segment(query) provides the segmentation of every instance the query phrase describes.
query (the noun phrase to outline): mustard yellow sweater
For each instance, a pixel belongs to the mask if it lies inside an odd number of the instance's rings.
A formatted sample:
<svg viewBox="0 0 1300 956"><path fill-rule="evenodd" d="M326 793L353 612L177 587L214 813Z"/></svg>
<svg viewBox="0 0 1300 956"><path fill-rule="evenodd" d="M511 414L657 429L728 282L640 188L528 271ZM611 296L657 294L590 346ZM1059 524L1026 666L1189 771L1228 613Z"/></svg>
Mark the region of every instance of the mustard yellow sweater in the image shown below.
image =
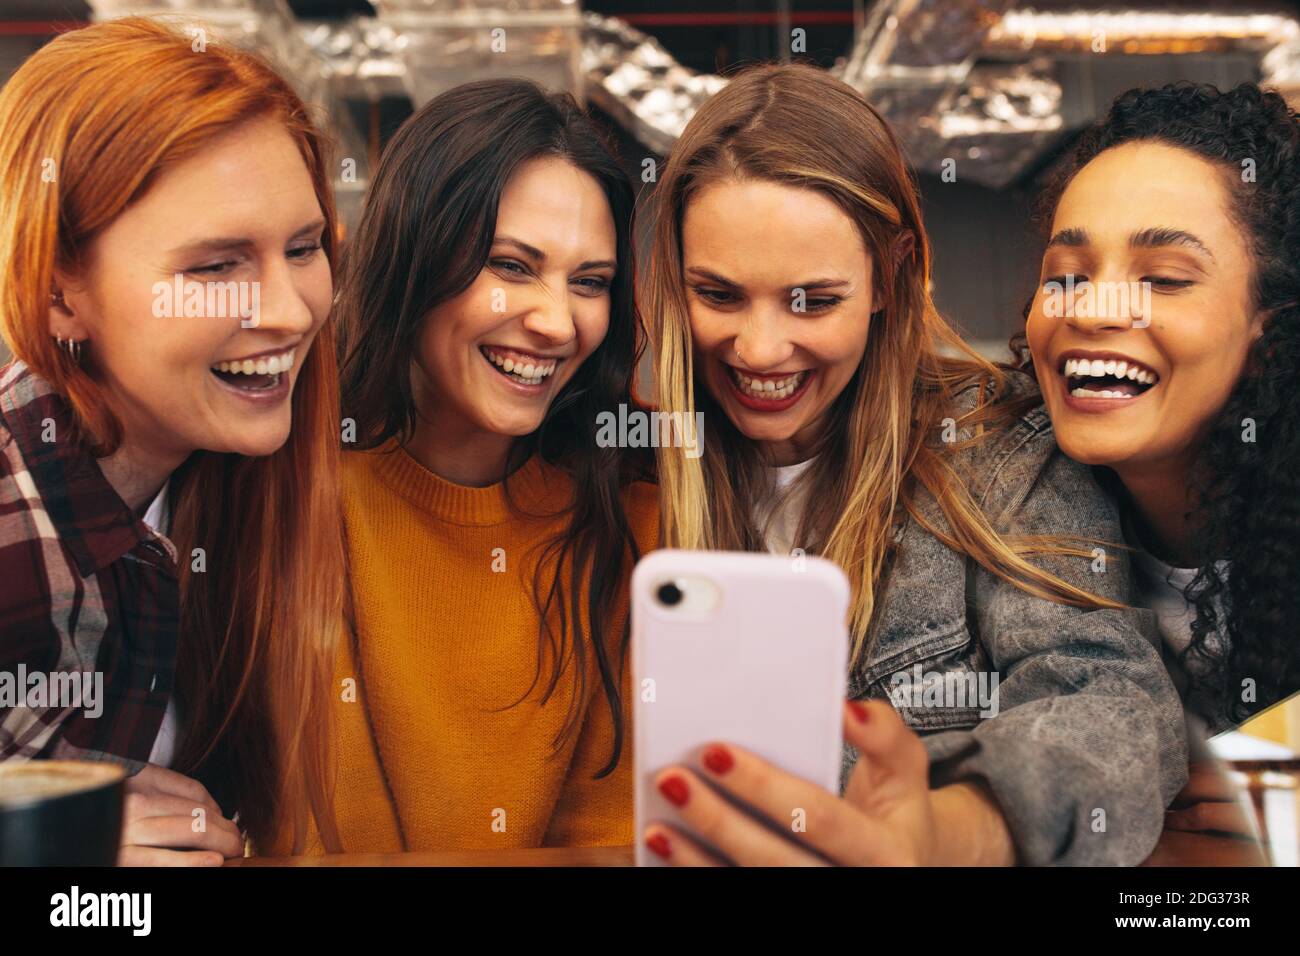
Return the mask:
<svg viewBox="0 0 1300 956"><path fill-rule="evenodd" d="M530 515L522 518L509 508L502 485L470 488L442 480L392 443L381 449L344 455L343 492L352 582L359 624L359 661L346 640L338 655L334 728L336 777L335 814L345 852L400 851L402 832L409 850L630 844L633 840L629 660L622 679L626 734L618 769L599 781L591 779L610 757L614 729L594 656L587 653L585 694L577 703L575 730L554 747L569 717L577 667L570 659L550 700L541 703L554 657L545 658L538 681L539 619L531 594L538 549L567 524L573 484L561 472L534 458L509 479L510 498ZM657 490L637 482L624 498L641 553L654 549L658 531ZM627 614L627 572L611 626L603 638L617 662L617 641Z"/></svg>

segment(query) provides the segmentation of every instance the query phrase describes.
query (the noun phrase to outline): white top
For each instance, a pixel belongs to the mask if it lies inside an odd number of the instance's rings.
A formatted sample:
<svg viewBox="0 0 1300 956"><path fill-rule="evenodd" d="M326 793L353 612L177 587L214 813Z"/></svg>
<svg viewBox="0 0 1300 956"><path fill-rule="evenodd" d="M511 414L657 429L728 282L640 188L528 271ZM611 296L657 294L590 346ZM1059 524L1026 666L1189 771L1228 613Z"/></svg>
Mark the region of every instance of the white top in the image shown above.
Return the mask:
<svg viewBox="0 0 1300 956"><path fill-rule="evenodd" d="M142 519L147 526L157 534L165 536L169 533L169 523L168 502L169 482L164 484L147 509Z"/></svg>
<svg viewBox="0 0 1300 956"><path fill-rule="evenodd" d="M1191 643L1191 628L1196 616L1194 606L1183 596L1183 591L1196 577L1197 569L1174 567L1156 558L1141 548L1126 526L1125 533L1137 549L1134 553L1134 574L1137 604L1155 612L1164 648L1165 663L1184 701L1189 761L1194 764L1218 765L1220 773L1226 776L1227 770L1221 761L1241 758L1251 750L1248 736L1228 730L1211 737L1210 715L1201 712L1212 709L1207 701L1190 699L1187 694L1187 674L1175 657ZM1260 834L1253 828L1255 815L1245 790L1238 790L1236 799L1252 827L1255 839L1260 840ZM1207 648L1217 650L1220 646L1216 634L1207 637ZM1227 562L1219 562L1220 574L1227 573Z"/></svg>
<svg viewBox="0 0 1300 956"><path fill-rule="evenodd" d="M1199 741L1191 738L1193 727L1204 736L1207 722L1212 725L1223 720L1220 716L1204 712L1209 708L1210 701L1188 699L1189 676L1177 657L1190 645L1196 613L1195 606L1185 598L1184 592L1197 575L1198 569L1177 567L1167 564L1144 550L1126 520L1123 528L1126 541L1135 548L1133 556L1135 603L1155 613L1163 646L1163 658L1188 712L1189 742L1197 752ZM1221 652L1221 644L1217 633L1207 636L1206 649L1213 653ZM1227 562L1219 562L1219 574L1227 574ZM1200 662L1193 660L1193 667Z"/></svg>
<svg viewBox="0 0 1300 956"><path fill-rule="evenodd" d="M169 768L174 759L179 739L179 725L174 695L168 703L158 735L155 740L149 758L149 763ZM142 520L151 530L164 537L169 533L168 493L169 481L162 488L150 504Z"/></svg>
<svg viewBox="0 0 1300 956"><path fill-rule="evenodd" d="M1196 576L1197 569L1173 567L1140 548L1133 553L1138 604L1155 612L1158 620L1160 633L1166 649L1176 655L1182 652L1191 642L1191 626L1195 618L1195 608L1186 599L1183 592Z"/></svg>
<svg viewBox="0 0 1300 956"><path fill-rule="evenodd" d="M772 495L757 504L754 515L756 525L770 553L788 555L799 545L795 540L807 495L806 488L790 490L794 481L807 470L815 459L811 459L773 469L775 489Z"/></svg>

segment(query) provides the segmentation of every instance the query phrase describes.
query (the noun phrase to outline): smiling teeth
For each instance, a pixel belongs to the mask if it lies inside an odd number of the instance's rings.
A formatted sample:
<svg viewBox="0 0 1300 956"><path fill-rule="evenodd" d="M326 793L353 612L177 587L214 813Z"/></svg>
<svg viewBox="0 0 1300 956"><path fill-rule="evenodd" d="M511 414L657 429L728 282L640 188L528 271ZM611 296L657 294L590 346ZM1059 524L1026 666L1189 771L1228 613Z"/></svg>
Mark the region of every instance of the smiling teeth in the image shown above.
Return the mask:
<svg viewBox="0 0 1300 956"><path fill-rule="evenodd" d="M220 362L212 366L214 370L231 374L263 375L287 372L293 367L295 354L294 350L290 349L282 353L268 357Z"/></svg>
<svg viewBox="0 0 1300 956"><path fill-rule="evenodd" d="M1068 378L1099 377L1111 376L1119 378L1126 378L1139 384L1154 385L1159 381L1159 376L1154 372L1136 364L1121 360L1081 359L1066 359L1062 373ZM1076 389L1072 394L1078 394Z"/></svg>
<svg viewBox="0 0 1300 956"><path fill-rule="evenodd" d="M1071 390L1071 395L1078 397L1091 398L1102 397L1100 398L1131 399L1137 396L1134 395L1108 390L1097 391L1080 387Z"/></svg>
<svg viewBox="0 0 1300 956"><path fill-rule="evenodd" d="M755 379L732 368L732 372L734 380L742 391L754 397L774 401L787 398L798 389L808 374L806 370L791 375L781 379Z"/></svg>
<svg viewBox="0 0 1300 956"><path fill-rule="evenodd" d="M513 359L486 347L482 349L484 355L504 372L524 384L533 385L539 384L548 376L553 373L558 363L555 359L530 361Z"/></svg>

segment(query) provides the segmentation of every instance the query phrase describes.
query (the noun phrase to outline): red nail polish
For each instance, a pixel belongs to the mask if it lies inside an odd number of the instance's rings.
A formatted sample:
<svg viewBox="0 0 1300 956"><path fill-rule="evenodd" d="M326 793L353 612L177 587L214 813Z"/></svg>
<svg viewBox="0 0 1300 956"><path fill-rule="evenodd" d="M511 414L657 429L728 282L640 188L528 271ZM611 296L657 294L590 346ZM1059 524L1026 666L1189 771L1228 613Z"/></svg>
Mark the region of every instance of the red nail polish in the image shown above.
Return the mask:
<svg viewBox="0 0 1300 956"><path fill-rule="evenodd" d="M855 718L861 723L866 723L868 720L869 712L865 704L859 701L849 701L848 705Z"/></svg>
<svg viewBox="0 0 1300 956"><path fill-rule="evenodd" d="M702 756L702 762L707 769L716 774L721 775L727 773L734 765L734 757L727 748L714 744L707 747Z"/></svg>
<svg viewBox="0 0 1300 956"><path fill-rule="evenodd" d="M684 806L688 800L689 792L685 779L680 776L674 775L666 778L659 783L659 791L672 803L678 807Z"/></svg>
<svg viewBox="0 0 1300 956"><path fill-rule="evenodd" d="M659 857L666 860L670 859L671 855L671 847L666 837L661 833L655 833L646 839L646 846Z"/></svg>

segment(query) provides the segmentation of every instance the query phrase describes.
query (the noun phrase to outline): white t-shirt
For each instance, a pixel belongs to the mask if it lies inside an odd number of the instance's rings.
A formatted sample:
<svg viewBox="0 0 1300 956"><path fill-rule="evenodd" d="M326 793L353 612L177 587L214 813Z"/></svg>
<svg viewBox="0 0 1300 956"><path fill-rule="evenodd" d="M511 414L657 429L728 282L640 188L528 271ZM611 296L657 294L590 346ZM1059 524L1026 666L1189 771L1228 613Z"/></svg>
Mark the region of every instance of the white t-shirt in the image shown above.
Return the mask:
<svg viewBox="0 0 1300 956"><path fill-rule="evenodd" d="M168 703L158 735L155 740L149 758L149 763L169 768L174 759L179 739L179 725L174 694ZM152 531L165 537L169 532L168 492L170 483L166 483L150 504L142 520Z"/></svg>
<svg viewBox="0 0 1300 956"><path fill-rule="evenodd" d="M1191 625L1195 618L1195 609L1185 598L1183 591L1195 578L1197 569L1175 567L1167 564L1140 548L1133 553L1138 604L1155 612L1159 623L1159 628L1166 650L1176 655L1180 653L1191 643Z"/></svg>
<svg viewBox="0 0 1300 956"><path fill-rule="evenodd" d="M1172 566L1153 556L1142 547L1129 525L1125 521L1124 534L1127 542L1134 547L1133 560L1136 605L1153 610L1157 618L1165 663L1190 715L1194 713L1210 727L1222 727L1222 716L1205 712L1210 709L1208 700L1188 700L1189 677L1178 657L1191 644L1196 608L1184 595L1184 591L1196 577L1198 569ZM1222 646L1217 634L1207 636L1206 648L1213 653L1221 653ZM1221 562L1218 567L1220 574L1227 574L1227 562Z"/></svg>
<svg viewBox="0 0 1300 956"><path fill-rule="evenodd" d="M810 459L787 466L779 466L774 469L774 493L756 505L754 515L756 527L763 536L768 551L775 554L789 555L800 544L794 540L806 500L806 489L790 489L794 481L807 470L815 459Z"/></svg>

